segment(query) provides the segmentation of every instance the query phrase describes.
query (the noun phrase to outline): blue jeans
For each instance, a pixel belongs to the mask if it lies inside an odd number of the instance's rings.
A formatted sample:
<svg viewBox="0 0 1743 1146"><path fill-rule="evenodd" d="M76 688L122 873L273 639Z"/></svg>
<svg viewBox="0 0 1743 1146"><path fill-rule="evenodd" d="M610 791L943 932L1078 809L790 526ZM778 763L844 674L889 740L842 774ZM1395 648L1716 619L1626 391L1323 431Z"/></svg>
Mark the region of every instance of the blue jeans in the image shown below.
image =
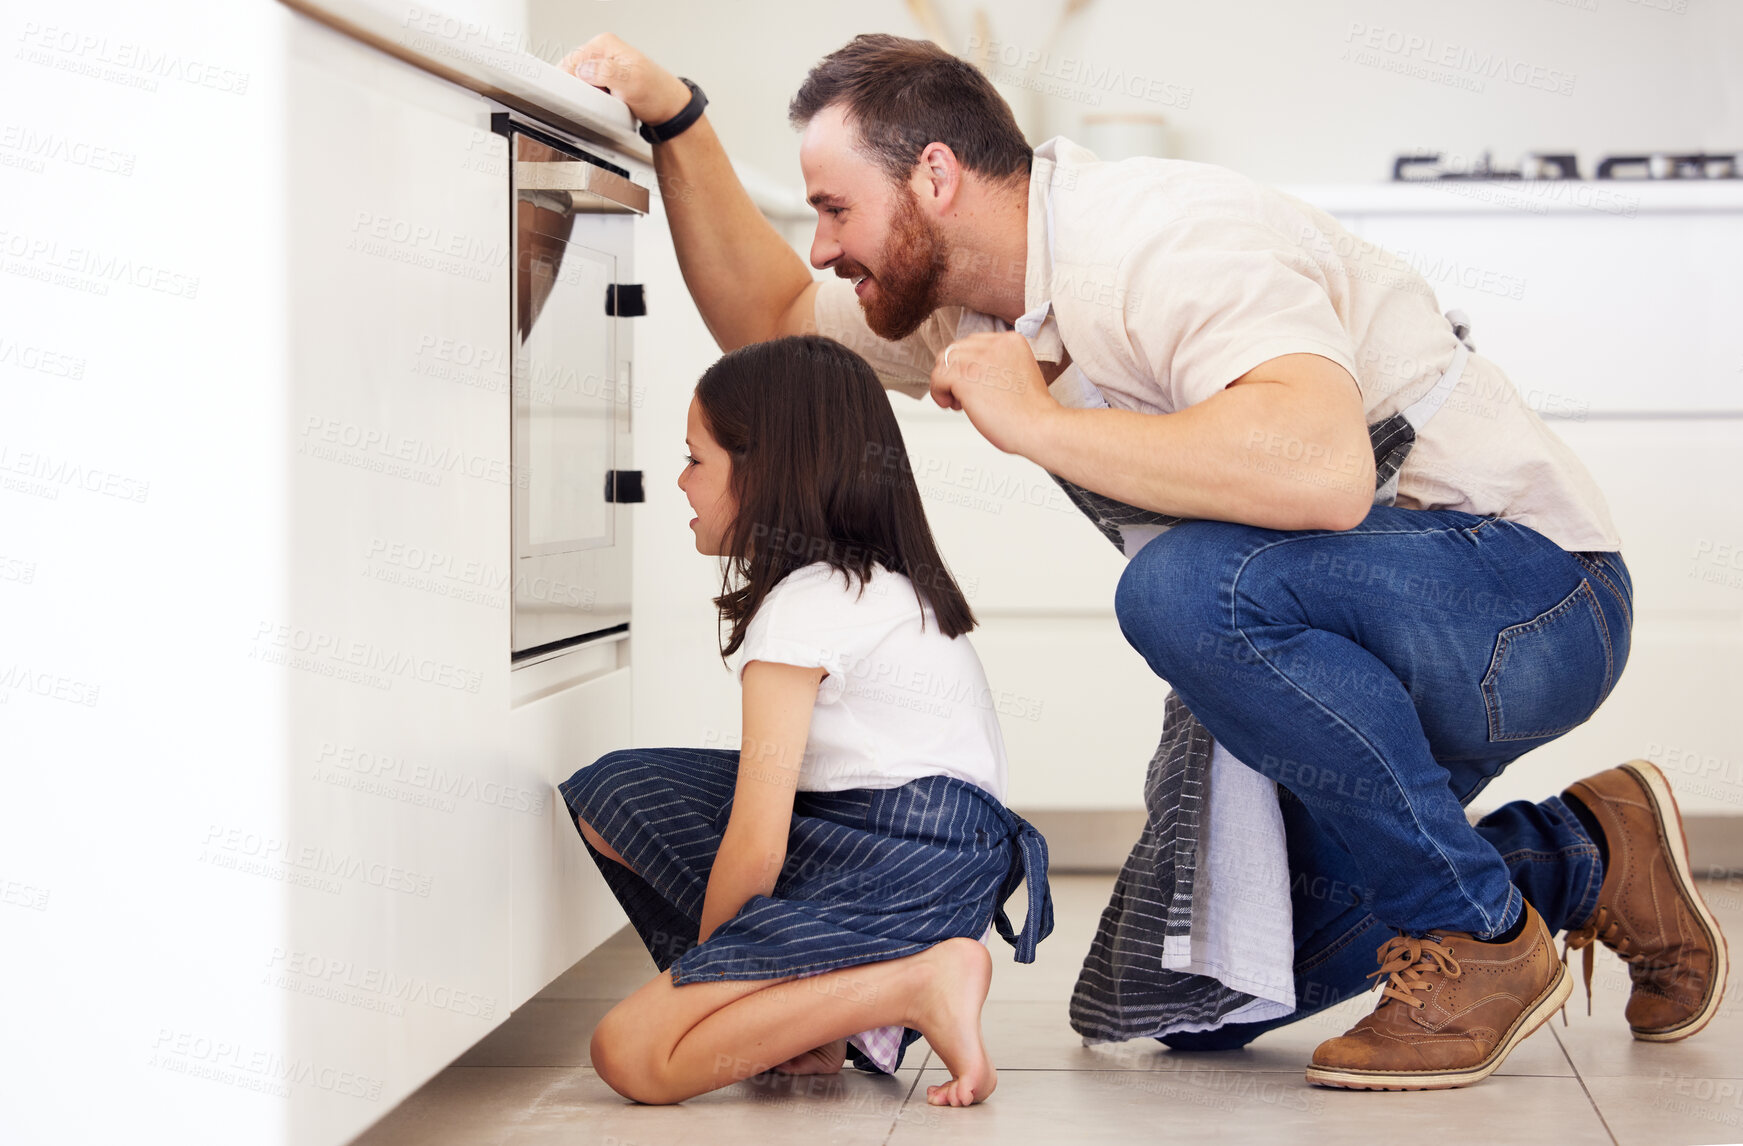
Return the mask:
<svg viewBox="0 0 1743 1146"><path fill-rule="evenodd" d="M1166 1039L1169 1045L1238 1046L1265 1029L1304 1017L1369 986L1377 947L1394 933L1447 929L1491 937L1511 927L1527 899L1553 932L1583 923L1594 911L1602 874L1596 846L1560 798L1507 804L1472 827L1463 809L1509 762L1584 722L1610 693L1628 658L1632 585L1619 553L1567 553L1527 526L1453 511L1378 507L1349 531L1278 531L1207 520L1185 523L1152 540L1130 562L1117 587L1116 613L1125 636L1225 748L1279 785L1293 885L1298 1011L1282 1020Z"/></svg>

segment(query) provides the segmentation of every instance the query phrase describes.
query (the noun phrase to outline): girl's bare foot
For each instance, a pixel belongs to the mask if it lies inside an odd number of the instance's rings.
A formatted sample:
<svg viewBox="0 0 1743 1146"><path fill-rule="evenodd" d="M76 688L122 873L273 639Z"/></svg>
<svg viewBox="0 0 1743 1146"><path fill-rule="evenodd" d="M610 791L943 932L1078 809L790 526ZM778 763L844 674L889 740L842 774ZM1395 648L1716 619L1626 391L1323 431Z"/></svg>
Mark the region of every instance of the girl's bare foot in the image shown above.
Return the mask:
<svg viewBox="0 0 1743 1146"><path fill-rule="evenodd" d="M965 1106L985 1100L995 1089L998 1078L983 1045L979 1019L990 984L992 966L989 950L976 939L952 938L935 945L924 952L932 977L915 1000L915 1027L921 1031L953 1076L948 1083L927 1087L927 1102L932 1105Z"/></svg>
<svg viewBox="0 0 1743 1146"><path fill-rule="evenodd" d="M774 1072L793 1075L835 1074L840 1072L845 1060L847 1043L845 1039L838 1040L799 1054L774 1067Z"/></svg>

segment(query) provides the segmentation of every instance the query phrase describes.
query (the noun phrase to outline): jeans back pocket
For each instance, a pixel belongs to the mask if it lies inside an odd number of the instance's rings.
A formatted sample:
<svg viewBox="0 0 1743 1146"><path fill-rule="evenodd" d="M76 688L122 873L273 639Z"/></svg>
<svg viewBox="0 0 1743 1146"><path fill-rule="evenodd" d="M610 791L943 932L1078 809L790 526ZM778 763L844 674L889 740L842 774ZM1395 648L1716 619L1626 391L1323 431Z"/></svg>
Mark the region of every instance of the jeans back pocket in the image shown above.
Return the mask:
<svg viewBox="0 0 1743 1146"><path fill-rule="evenodd" d="M1622 627L1631 629L1632 617L1632 582L1618 552L1577 552L1572 555L1586 571L1589 580L1593 582L1595 591L1607 592L1619 611Z"/></svg>
<svg viewBox="0 0 1743 1146"><path fill-rule="evenodd" d="M1614 651L1602 610L1588 579L1584 579L1566 598L1536 618L1502 630L1482 685L1491 742L1536 739L1561 735L1587 720L1609 693L1615 678Z"/></svg>

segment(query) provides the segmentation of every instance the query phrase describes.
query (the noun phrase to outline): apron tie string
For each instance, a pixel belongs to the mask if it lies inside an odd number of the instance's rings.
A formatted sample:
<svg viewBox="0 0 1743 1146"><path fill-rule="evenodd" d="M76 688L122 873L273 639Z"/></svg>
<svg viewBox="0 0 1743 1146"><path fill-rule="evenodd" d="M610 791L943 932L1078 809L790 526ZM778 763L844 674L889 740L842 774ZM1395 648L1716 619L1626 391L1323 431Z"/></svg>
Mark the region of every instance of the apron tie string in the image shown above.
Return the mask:
<svg viewBox="0 0 1743 1146"><path fill-rule="evenodd" d="M994 924L1000 936L1016 948L1014 958L1017 963L1033 963L1038 943L1049 935L1054 927L1054 913L1047 876L1048 860L1047 846L1043 836L1031 823L1006 809L1016 828L1012 864L997 894ZM1026 882L1028 904L1021 932L1016 932L1005 910L1005 904L1020 882Z"/></svg>

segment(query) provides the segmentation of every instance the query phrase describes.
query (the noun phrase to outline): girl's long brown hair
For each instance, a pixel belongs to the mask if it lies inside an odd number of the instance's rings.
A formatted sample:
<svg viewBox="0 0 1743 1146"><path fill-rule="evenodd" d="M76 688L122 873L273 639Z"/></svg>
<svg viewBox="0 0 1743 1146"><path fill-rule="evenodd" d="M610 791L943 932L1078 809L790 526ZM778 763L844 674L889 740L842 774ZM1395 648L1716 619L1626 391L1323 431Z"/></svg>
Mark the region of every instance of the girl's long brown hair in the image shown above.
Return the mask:
<svg viewBox="0 0 1743 1146"><path fill-rule="evenodd" d="M721 595L713 600L732 633L722 649L723 659L741 647L752 617L770 590L791 571L821 560L842 573L849 588L858 575L861 594L875 563L907 577L945 636L953 638L977 626L967 601L936 548L890 402L873 369L862 357L832 339L806 334L748 345L723 356L704 373L695 390L705 425L731 459L730 487L738 512L725 537Z"/></svg>

